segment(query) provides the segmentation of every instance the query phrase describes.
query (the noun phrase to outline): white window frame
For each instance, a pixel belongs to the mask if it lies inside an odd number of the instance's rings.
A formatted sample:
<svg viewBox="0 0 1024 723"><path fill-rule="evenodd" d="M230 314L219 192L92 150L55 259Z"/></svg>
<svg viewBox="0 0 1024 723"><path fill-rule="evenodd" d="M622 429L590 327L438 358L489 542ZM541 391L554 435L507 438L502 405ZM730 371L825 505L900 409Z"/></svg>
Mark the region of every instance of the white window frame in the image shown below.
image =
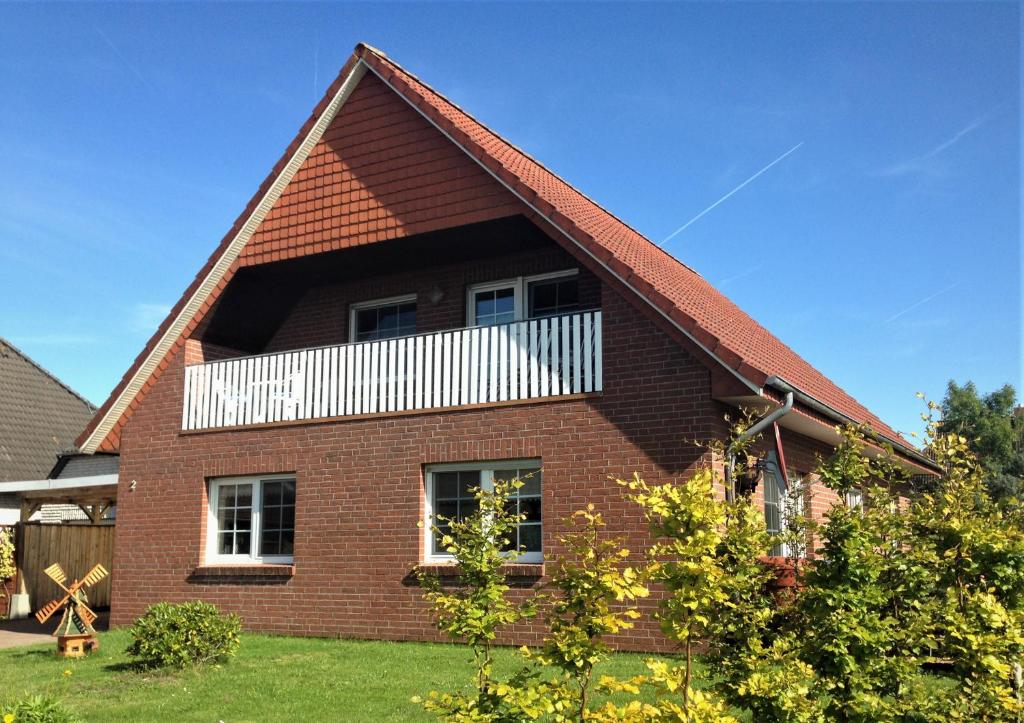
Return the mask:
<svg viewBox="0 0 1024 723"><path fill-rule="evenodd" d="M578 276L579 269L570 269L529 276L521 276L471 285L467 288L466 307L467 326L477 326L475 296L477 292L486 291L494 291L508 288L512 288L514 293L515 322L527 319L528 289L530 283L540 281Z"/></svg>
<svg viewBox="0 0 1024 723"><path fill-rule="evenodd" d="M272 474L266 475L223 477L210 479L207 488L208 495L207 538L205 562L209 564L289 564L294 562L294 555L273 555L265 556L249 554L236 554L226 555L218 553L218 537L217 506L219 487L224 485L245 484L252 484L252 517L250 535L250 549L260 546L262 533L262 489L264 481L292 480L296 482L296 502L298 495L298 487L296 474Z"/></svg>
<svg viewBox="0 0 1024 723"><path fill-rule="evenodd" d="M397 305L413 302L417 302L417 315L419 314L417 294L407 294L396 296L369 300L357 302L350 304L349 317L349 339L351 343L357 343L357 336L358 332L357 323L357 316L359 311L375 308Z"/></svg>
<svg viewBox="0 0 1024 723"><path fill-rule="evenodd" d="M494 472L532 467L542 470L541 460L537 459L507 461L431 464L425 466L424 473L425 507L424 526L424 561L430 563L450 563L454 561L453 555L445 553L433 554L433 501L434 473L475 470L480 472L480 487L486 491L494 491ZM541 487L541 550L536 552L523 552L514 560L519 563L543 563L544 514L543 509L544 490L542 476Z"/></svg>

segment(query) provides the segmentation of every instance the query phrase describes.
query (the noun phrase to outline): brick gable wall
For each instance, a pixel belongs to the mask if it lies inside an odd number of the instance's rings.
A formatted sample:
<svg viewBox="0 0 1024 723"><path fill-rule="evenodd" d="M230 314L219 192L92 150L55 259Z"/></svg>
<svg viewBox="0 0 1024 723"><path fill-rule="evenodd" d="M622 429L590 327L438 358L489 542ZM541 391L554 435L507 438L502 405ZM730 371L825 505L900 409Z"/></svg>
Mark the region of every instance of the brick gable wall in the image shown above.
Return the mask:
<svg viewBox="0 0 1024 723"><path fill-rule="evenodd" d="M396 238L522 213L523 205L374 75L369 72L359 83L325 133L260 226L241 255L240 265L258 264Z"/></svg>

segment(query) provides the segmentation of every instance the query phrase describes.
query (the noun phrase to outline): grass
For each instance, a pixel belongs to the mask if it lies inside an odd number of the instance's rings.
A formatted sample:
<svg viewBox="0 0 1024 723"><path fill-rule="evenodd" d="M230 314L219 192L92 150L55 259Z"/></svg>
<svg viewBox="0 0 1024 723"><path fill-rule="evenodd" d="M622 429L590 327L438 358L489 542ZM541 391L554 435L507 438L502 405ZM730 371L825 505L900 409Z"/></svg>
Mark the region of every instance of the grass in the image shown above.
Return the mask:
<svg viewBox="0 0 1024 723"><path fill-rule="evenodd" d="M455 690L469 682L470 669L468 649L446 644L400 643L283 637L244 634L238 656L221 666L174 672L137 671L123 652L130 641L125 630L100 634L101 650L80 661L56 658L53 645L37 646L0 650L0 691L14 695L44 693L55 696L88 721L224 721L228 723L275 720L394 721L435 721L409 698L432 690ZM644 672L643 655L618 653L600 669L599 673L626 676ZM515 651L501 649L495 666L499 672L513 670L517 664Z"/></svg>

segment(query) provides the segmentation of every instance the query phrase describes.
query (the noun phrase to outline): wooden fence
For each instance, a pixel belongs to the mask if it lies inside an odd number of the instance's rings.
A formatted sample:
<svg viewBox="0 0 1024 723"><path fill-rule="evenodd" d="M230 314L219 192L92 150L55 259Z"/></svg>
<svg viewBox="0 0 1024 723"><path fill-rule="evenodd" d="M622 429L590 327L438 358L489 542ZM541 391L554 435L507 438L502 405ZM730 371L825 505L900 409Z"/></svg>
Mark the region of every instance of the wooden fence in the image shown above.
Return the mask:
<svg viewBox="0 0 1024 723"><path fill-rule="evenodd" d="M55 562L59 563L66 573L70 581L81 578L96 564L101 564L113 574L113 554L115 527L111 525L86 525L23 523L18 541L21 564L26 589L33 612L63 592L57 584L44 574L44 569ZM109 607L111 598L111 575L87 590L89 605L92 609Z"/></svg>

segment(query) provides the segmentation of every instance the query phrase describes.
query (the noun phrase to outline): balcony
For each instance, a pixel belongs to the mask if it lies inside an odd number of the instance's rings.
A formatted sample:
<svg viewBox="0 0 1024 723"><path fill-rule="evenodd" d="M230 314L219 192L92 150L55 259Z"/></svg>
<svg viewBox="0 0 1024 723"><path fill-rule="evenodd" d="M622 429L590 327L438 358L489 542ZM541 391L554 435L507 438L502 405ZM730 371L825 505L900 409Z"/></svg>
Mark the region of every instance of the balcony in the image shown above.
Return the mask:
<svg viewBox="0 0 1024 723"><path fill-rule="evenodd" d="M380 340L222 360L185 367L182 429L189 431L349 417L358 415L399 413L557 397L602 391L601 311L588 311L490 326L458 329Z"/></svg>

